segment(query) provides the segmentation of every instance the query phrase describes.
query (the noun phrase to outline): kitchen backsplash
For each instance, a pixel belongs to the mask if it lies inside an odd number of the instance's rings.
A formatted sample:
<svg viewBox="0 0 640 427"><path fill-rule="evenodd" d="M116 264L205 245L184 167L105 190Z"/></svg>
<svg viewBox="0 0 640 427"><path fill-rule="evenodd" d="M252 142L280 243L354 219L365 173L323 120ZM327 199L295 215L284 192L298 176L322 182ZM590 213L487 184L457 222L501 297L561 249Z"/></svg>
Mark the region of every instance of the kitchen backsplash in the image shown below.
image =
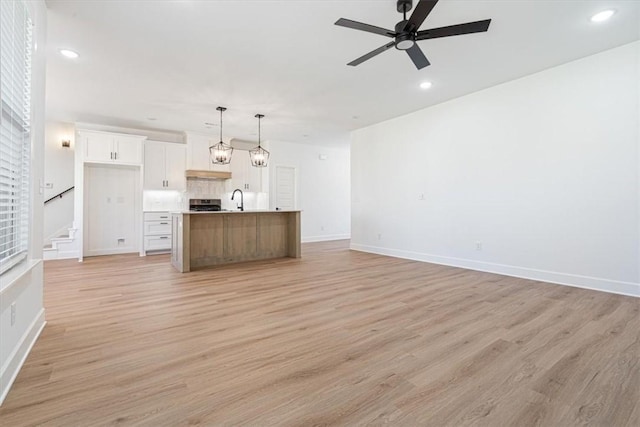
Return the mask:
<svg viewBox="0 0 640 427"><path fill-rule="evenodd" d="M148 190L143 192L143 211L182 211L189 202L185 198L185 194L178 191L168 191L164 190L150 191Z"/></svg>
<svg viewBox="0 0 640 427"><path fill-rule="evenodd" d="M262 193L248 192L244 191L244 210L264 210L269 208L268 193ZM240 200L239 194L233 201L231 198L232 193L224 193L221 198L222 209L233 210L237 210Z"/></svg>
<svg viewBox="0 0 640 427"><path fill-rule="evenodd" d="M187 192L161 190L155 191L143 191L143 207L144 211L177 211L188 210L188 203L189 199L221 199L222 208L229 210L236 210L240 201L239 194L234 201L230 199L232 194L227 188L226 181L205 179L187 179ZM268 193L259 193L244 191L244 210L269 209Z"/></svg>
<svg viewBox="0 0 640 427"><path fill-rule="evenodd" d="M203 199L220 198L227 191L225 181L221 180L204 179L196 178L191 178L187 180L187 199Z"/></svg>

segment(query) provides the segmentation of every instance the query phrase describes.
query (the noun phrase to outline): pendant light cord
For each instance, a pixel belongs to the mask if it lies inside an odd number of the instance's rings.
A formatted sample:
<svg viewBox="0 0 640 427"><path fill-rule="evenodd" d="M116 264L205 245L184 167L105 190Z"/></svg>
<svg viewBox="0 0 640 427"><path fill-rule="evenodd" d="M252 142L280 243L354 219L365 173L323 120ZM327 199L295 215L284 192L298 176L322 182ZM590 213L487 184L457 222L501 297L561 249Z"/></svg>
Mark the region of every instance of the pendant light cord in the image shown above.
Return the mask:
<svg viewBox="0 0 640 427"><path fill-rule="evenodd" d="M222 142L222 130L223 123L222 115L223 111L224 110L220 109L220 142Z"/></svg>
<svg viewBox="0 0 640 427"><path fill-rule="evenodd" d="M258 146L260 149L261 145L261 117L258 117L259 121L259 130L258 134L259 138L259 142Z"/></svg>

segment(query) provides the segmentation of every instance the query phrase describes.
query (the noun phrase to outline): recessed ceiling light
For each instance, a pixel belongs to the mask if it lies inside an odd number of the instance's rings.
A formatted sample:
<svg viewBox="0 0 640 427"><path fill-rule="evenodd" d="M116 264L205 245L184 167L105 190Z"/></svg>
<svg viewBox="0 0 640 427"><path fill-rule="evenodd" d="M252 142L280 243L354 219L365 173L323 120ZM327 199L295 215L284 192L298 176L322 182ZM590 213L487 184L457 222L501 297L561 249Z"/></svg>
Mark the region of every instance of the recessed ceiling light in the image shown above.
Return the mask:
<svg viewBox="0 0 640 427"><path fill-rule="evenodd" d="M60 49L59 52L64 56L71 59L74 59L79 57L79 55L77 52L67 49Z"/></svg>
<svg viewBox="0 0 640 427"><path fill-rule="evenodd" d="M432 83L428 81L427 81L420 83L420 88L425 90L430 88L432 87Z"/></svg>
<svg viewBox="0 0 640 427"><path fill-rule="evenodd" d="M609 9L611 10L605 10L598 13L592 16L591 19L592 22L603 22L609 19L615 14L615 10Z"/></svg>

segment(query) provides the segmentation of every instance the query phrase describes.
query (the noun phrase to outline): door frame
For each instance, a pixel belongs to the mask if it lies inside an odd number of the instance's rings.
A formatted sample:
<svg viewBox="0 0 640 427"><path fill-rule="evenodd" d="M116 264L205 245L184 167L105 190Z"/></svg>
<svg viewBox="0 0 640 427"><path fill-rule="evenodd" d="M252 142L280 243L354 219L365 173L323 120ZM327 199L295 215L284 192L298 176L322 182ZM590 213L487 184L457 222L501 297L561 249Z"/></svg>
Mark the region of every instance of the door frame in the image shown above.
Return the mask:
<svg viewBox="0 0 640 427"><path fill-rule="evenodd" d="M294 173L294 209L298 209L299 204L298 199L298 188L299 184L298 175L298 168L296 165L288 164L275 164L272 170L272 175L270 181L270 194L273 194L273 197L270 197L270 209L275 211L276 207L277 195L277 171L279 167L293 169Z"/></svg>

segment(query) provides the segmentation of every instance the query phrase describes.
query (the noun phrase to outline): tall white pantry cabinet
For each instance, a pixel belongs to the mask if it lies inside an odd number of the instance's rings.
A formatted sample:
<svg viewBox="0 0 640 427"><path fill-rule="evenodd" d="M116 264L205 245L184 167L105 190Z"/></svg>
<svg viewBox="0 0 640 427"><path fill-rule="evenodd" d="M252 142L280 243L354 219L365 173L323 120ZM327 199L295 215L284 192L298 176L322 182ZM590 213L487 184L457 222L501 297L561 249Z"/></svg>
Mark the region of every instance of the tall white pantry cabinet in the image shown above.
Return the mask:
<svg viewBox="0 0 640 427"><path fill-rule="evenodd" d="M141 226L142 222L143 154L143 143L146 137L142 136L99 131L78 129L76 133L74 215L80 262L84 256L136 252L141 248L142 242Z"/></svg>

